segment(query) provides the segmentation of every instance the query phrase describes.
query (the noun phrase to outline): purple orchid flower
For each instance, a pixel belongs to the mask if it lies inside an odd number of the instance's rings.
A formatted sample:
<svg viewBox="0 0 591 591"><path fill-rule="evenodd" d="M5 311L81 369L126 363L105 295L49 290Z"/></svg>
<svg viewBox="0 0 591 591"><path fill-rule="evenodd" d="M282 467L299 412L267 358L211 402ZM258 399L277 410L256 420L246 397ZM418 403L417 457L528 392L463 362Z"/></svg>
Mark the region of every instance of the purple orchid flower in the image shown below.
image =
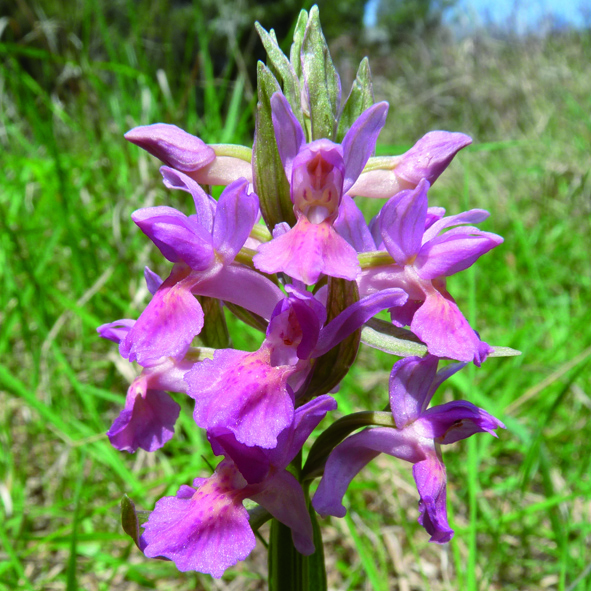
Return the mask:
<svg viewBox="0 0 591 591"><path fill-rule="evenodd" d="M289 296L277 304L268 327L265 339L259 350L251 353L229 349L216 350L213 359L198 363L185 376L189 396L195 399L194 419L199 426L207 430L208 434L218 437L227 433L233 434L238 442L245 445L271 449L276 446L279 434L293 422L295 394L312 368L312 360L326 353L381 310L405 304L407 296L402 289L387 289L363 299L350 306L324 327L327 309L311 293L294 288L288 288Z"/></svg>
<svg viewBox="0 0 591 591"><path fill-rule="evenodd" d="M447 167L458 151L469 145L472 141L470 137L464 134L444 131L432 131L423 136L410 150L400 156L375 158L370 161L369 169L361 174L349 192L350 196L361 196L373 198L390 198L402 190L414 189L423 178L432 185Z"/></svg>
<svg viewBox="0 0 591 591"><path fill-rule="evenodd" d="M228 457L219 464L214 474L208 479L196 478L193 487L183 485L174 497L165 497L159 500L144 527L141 544L147 557L163 556L172 560L180 571L196 571L209 574L217 578L221 577L226 569L247 557L254 548L256 542L243 501L248 498L260 504L276 519L291 528L294 545L301 554L309 555L314 552L312 525L303 491L297 479L285 469L300 450L304 442L327 413L336 408L336 402L329 396L321 396L296 410L293 422L280 438L278 448L269 452L257 448L258 455L254 458L252 448L242 449L236 440L219 442L212 440L215 449L222 450ZM251 478L253 465L263 466L256 479ZM245 475L240 471L246 467ZM224 447L231 450L229 455Z"/></svg>
<svg viewBox="0 0 591 591"><path fill-rule="evenodd" d="M315 283L321 274L353 280L359 274L359 265L356 252L338 233L333 226L344 194L352 187L373 151L379 134L385 122L388 106L385 102L374 105L365 111L355 122L340 145L324 138L306 144L304 133L287 100L281 93L277 92L271 98L272 117L279 152L286 175L290 183L290 193L297 221L295 226L285 233L275 236L273 240L259 246L258 253L253 260L256 267L266 273L282 272L309 285Z"/></svg>
<svg viewBox="0 0 591 591"><path fill-rule="evenodd" d="M171 358L164 358L150 367L144 368L128 389L124 408L107 433L111 444L117 449L133 453L139 448L152 452L163 446L174 435L174 426L180 412L180 407L166 391L186 392L186 386L183 375L193 366L194 361L185 360L177 361ZM120 343L131 329L136 321L124 319L100 326L97 330L101 337ZM156 275L146 268L146 275Z"/></svg>
<svg viewBox="0 0 591 591"><path fill-rule="evenodd" d="M240 179L229 185L222 193L217 203L202 190L196 182L184 174L163 166L161 170L167 186L188 191L193 197L197 214L188 217L173 208L163 206L140 209L132 215L134 221L174 266L170 275L157 290L153 298L120 345L120 355L143 366L153 364L163 357L182 359L195 336L201 332L204 319L203 310L194 295L209 296L234 303L268 319L276 304L283 296L281 290L269 280L252 269L234 262L235 257L247 239L258 215L258 197L248 191L248 180Z"/></svg>
<svg viewBox="0 0 591 591"><path fill-rule="evenodd" d="M167 166L178 171L185 173L198 183L210 185L228 185L240 178L245 178L252 184L252 168L250 162L240 158L216 154L215 147L210 147L199 138L188 133L174 125L159 123L136 127L125 134L125 139L145 150L162 161Z"/></svg>
<svg viewBox="0 0 591 591"><path fill-rule="evenodd" d="M342 499L352 479L371 460L382 452L412 463L414 477L420 497L419 508L419 522L431 536L430 542L445 543L453 537L453 531L448 524L446 504L446 473L441 454L441 446L465 439L475 433L486 432L496 436L494 429L505 428L501 422L483 410L466 401L456 401L426 409L434 393L441 383L466 364L456 364L449 366L437 373L438 358L429 355L425 358L411 357L401 360L394 365L390 379L390 404L396 428L380 427L370 428L350 436L334 448L326 463L324 474L312 502L317 512L322 515L344 516L346 512Z"/></svg>
<svg viewBox="0 0 591 591"><path fill-rule="evenodd" d="M423 179L415 189L400 192L385 204L374 227L380 230L380 241L395 261L393 265L380 266L364 270L358 280L361 295L371 293L387 287L400 287L408 293L409 298L405 305L391 311L394 324L401 326L409 325L411 330L426 344L431 354L480 365L491 350L471 327L446 289L446 278L469 267L481 256L504 241L501 237L464 224L481 222L490 215L485 210L475 209L456 215L443 217L443 208L428 208L427 194L429 182ZM364 223L350 211L347 220L350 239L363 248L370 246L373 239L367 229L361 229ZM445 232L448 227L462 225Z"/></svg>

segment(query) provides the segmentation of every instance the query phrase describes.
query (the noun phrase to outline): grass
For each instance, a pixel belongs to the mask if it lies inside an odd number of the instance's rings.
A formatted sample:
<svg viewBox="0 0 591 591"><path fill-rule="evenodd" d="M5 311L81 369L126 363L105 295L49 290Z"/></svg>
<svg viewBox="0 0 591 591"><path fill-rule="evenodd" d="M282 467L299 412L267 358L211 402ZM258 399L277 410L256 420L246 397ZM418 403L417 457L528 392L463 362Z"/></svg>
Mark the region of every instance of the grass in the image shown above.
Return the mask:
<svg viewBox="0 0 591 591"><path fill-rule="evenodd" d="M591 590L591 483L590 479L591 349L590 195L591 84L583 66L591 60L591 39L584 33L538 39L501 41L480 37L452 43L440 37L404 45L391 56L371 58L377 98L389 100L392 108L379 152L397 153L433 127L472 133L476 143L462 153L432 190L432 202L456 213L467 207L485 207L493 214L483 227L506 237L504 245L450 282L450 291L486 341L523 350L521 358L488 360L482 369L458 373L438 396L440 401L464 396L507 423L498 441L484 435L446 448L450 515L457 537L446 547L430 546L417 522L417 498L408 464L382 456L355 481L347 496L348 518L324 522L331 589ZM0 44L0 136L4 174L0 186L0 443L0 589L263 589L266 568L263 548L228 573L222 584L202 575L178 573L170 563L144 559L123 534L118 521L118 501L125 491L143 509L199 474L207 474L213 456L192 421L186 399L177 436L160 453L127 455L112 449L104 434L119 410L130 374L110 343L97 339L95 326L118 317L136 317L147 301L141 272L145 263L164 273L167 267L129 220L134 208L164 203L187 209L186 199L161 187L156 163L120 137L134 124L171 121L211 141L248 141L253 116L247 81L232 64L218 76L208 57L206 41L183 34L186 76L179 75L165 59L159 76L153 71L154 45L131 45L100 10L96 20L83 13L80 50L8 41ZM342 385L338 405L343 412L383 405L392 357L362 348L357 365ZM236 347L254 347L250 333L233 331ZM159 46L167 57L173 38L164 36ZM334 49L342 72L351 56L341 54ZM136 19L136 36L143 36L143 21Z"/></svg>

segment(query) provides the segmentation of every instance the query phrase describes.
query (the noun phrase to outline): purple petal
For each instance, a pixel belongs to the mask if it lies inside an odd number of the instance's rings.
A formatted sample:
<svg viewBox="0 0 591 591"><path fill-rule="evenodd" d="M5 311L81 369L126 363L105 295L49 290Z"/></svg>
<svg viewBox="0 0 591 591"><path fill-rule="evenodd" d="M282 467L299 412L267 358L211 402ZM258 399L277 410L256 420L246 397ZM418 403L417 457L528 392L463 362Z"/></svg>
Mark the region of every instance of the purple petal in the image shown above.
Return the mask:
<svg viewBox="0 0 591 591"><path fill-rule="evenodd" d="M410 357L401 360L394 364L389 381L390 405L397 428L401 429L413 422L420 416L429 403L432 395L431 385L436 375L438 359L430 354L424 358Z"/></svg>
<svg viewBox="0 0 591 591"><path fill-rule="evenodd" d="M167 188L174 189L179 189L189 193L192 195L199 224L208 232L211 233L213 225L213 219L215 208L215 201L208 195L204 191L197 182L187 175L168 167L164 166L159 169L163 177L164 184Z"/></svg>
<svg viewBox="0 0 591 591"><path fill-rule="evenodd" d="M278 444L276 448L267 452L269 459L275 468L279 469L286 468L299 452L312 432L324 418L328 412L336 409L337 405L336 401L329 395L323 395L310 401L304 405L296 409L293 424L282 432L278 438Z"/></svg>
<svg viewBox="0 0 591 591"><path fill-rule="evenodd" d="M270 350L263 348L255 353L246 353L229 349L216 351L213 360L205 360L195 365L185 378L188 385L188 394L196 400L194 418L197 424L215 436L230 432L235 436L237 441L248 446L257 446L268 449L276 447L278 434L292 423L294 414L293 392L287 387L287 379L294 369L290 366L272 367L269 363Z"/></svg>
<svg viewBox="0 0 591 591"><path fill-rule="evenodd" d="M354 184L374 150L378 136L385 123L388 110L388 103L382 102L370 107L358 117L345 136L342 143L346 174L343 186L343 192L346 193Z"/></svg>
<svg viewBox="0 0 591 591"><path fill-rule="evenodd" d="M174 268L172 274L162 285L120 345L120 354L131 361L136 361L144 367L158 361L163 357L172 357L178 359L183 358L193 339L202 330L204 317L200 304L190 291L191 279L179 280Z"/></svg>
<svg viewBox="0 0 591 591"><path fill-rule="evenodd" d="M487 432L496 437L495 428L506 428L500 421L482 409L469 402L459 400L436 406L427 410L415 424L421 434L430 439L439 439L440 444L450 444L465 439L478 432Z"/></svg>
<svg viewBox="0 0 591 591"><path fill-rule="evenodd" d="M490 214L488 211L480 209L475 209L450 216L442 217L436 221L426 229L421 243L424 244L431 240L446 228L453 226L480 223L488 218Z"/></svg>
<svg viewBox="0 0 591 591"><path fill-rule="evenodd" d="M165 390L171 392L186 393L186 383L184 379L186 373L197 363L191 359L189 354L187 358L178 360L171 357L166 357L159 363L143 369L143 375L149 378L150 387L156 389Z"/></svg>
<svg viewBox="0 0 591 591"><path fill-rule="evenodd" d="M284 294L273 282L254 270L246 267L232 265L223 267L218 273L208 276L193 287L194 294L211 297L236 304L266 319L270 318L277 303L284 298Z"/></svg>
<svg viewBox="0 0 591 591"><path fill-rule="evenodd" d="M194 171L207 165L215 160L215 152L199 138L188 133L173 125L159 123L151 125L137 127L124 134L125 139L144 149L167 165L182 171Z"/></svg>
<svg viewBox="0 0 591 591"><path fill-rule="evenodd" d="M162 285L163 281L158 274L153 271L146 265L144 268L144 276L149 293L153 296L159 288Z"/></svg>
<svg viewBox="0 0 591 591"><path fill-rule="evenodd" d="M448 542L453 536L454 532L449 526L447 518L446 497L446 474L444 465L435 455L431 455L426 459L413 465L413 474L420 497L419 508L420 515L418 521L431 536L429 542L442 543Z"/></svg>
<svg viewBox="0 0 591 591"><path fill-rule="evenodd" d="M457 152L472 142L469 136L459 133L454 133L443 131L432 131L423 136L410 150L403 154L395 169L395 174L406 181L417 185L422 179L426 179L432 185L449 164Z"/></svg>
<svg viewBox="0 0 591 591"><path fill-rule="evenodd" d="M122 319L113 322L104 324L98 327L97 331L100 337L110 340L118 344L125 338L135 323L137 321L130 319Z"/></svg>
<svg viewBox="0 0 591 591"><path fill-rule="evenodd" d="M327 352L355 331L376 314L382 310L401 305L406 301L408 296L401 288L389 288L361 299L348 307L322 329L313 357L318 357Z"/></svg>
<svg viewBox="0 0 591 591"><path fill-rule="evenodd" d="M305 142L305 136L300 124L293 112L289 103L283 94L277 92L272 95L271 100L272 118L279 154L288 180L290 180L293 166L293 161Z"/></svg>
<svg viewBox="0 0 591 591"><path fill-rule="evenodd" d="M429 353L438 357L445 357L467 362L480 358L480 339L464 317L455 303L442 295L438 291L428 295L424 303L414 315L410 328L427 346Z"/></svg>
<svg viewBox="0 0 591 591"><path fill-rule="evenodd" d="M152 452L163 446L174 435L174 425L180 413L180 406L165 392L148 388L145 377L141 376L134 381L128 390L125 406L109 430L107 434L112 445L117 449L133 453L139 448Z"/></svg>
<svg viewBox="0 0 591 591"><path fill-rule="evenodd" d="M266 343L272 348L271 365L295 365L301 359L308 359L318 340L321 324L326 318L326 312L323 306L316 300L311 293L307 301L292 294L280 302L274 311L266 333ZM316 306L309 305L309 302L315 302Z"/></svg>
<svg viewBox="0 0 591 591"><path fill-rule="evenodd" d="M393 325L401 327L410 326L415 313L423 303L423 300L408 299L406 303L402 306L390 309L391 318Z"/></svg>
<svg viewBox="0 0 591 591"><path fill-rule="evenodd" d="M424 232L428 203L427 192L430 184L426 181L422 181L415 190L403 191L388 201L383 208L380 214L380 221L381 233L387 250L399 265L405 265L412 257L418 253L421 247L421 240Z"/></svg>
<svg viewBox="0 0 591 591"><path fill-rule="evenodd" d="M213 226L213 245L216 252L226 264L231 263L244 244L256 220L259 209L259 199L254 193L248 193L248 181L244 179L239 179L224 189L219 199Z"/></svg>
<svg viewBox="0 0 591 591"><path fill-rule="evenodd" d="M210 478L189 497L186 485L177 497L165 497L159 500L144 527L143 539L148 543L143 553L149 557L163 556L172 560L181 572L196 571L212 575L217 578L221 577L226 569L247 557L257 544L248 520L248 513L242 504L240 489L245 484L231 464L222 462L214 475Z"/></svg>
<svg viewBox="0 0 591 591"><path fill-rule="evenodd" d="M378 250L376 245L361 211L349 195L344 195L340 204L338 216L334 223L334 227L339 234L358 252L366 252Z"/></svg>
<svg viewBox="0 0 591 591"><path fill-rule="evenodd" d="M154 243L168 260L174 263L182 261L197 271L206 270L211 264L214 257L211 241L211 237L203 227L177 210L166 206L159 206L137 210L132 215L132 219L140 228Z"/></svg>
<svg viewBox="0 0 591 591"><path fill-rule="evenodd" d="M209 433L208 438L213 450L216 455L223 455L232 460L242 475L249 484L261 483L268 475L271 467L271 461L269 457L269 451L259 447L249 447L237 441L233 433L225 433L218 435L213 435Z"/></svg>
<svg viewBox="0 0 591 591"><path fill-rule="evenodd" d="M425 223L425 231L429 228L436 222L443 218L445 214L445 208L439 207L429 207L427 211L427 217Z"/></svg>
<svg viewBox="0 0 591 591"><path fill-rule="evenodd" d="M357 275L360 269L357 254L352 246L347 243L345 239L338 235L332 226L328 223L312 224L303 215L289 232L260 246L259 251L253 259L255 266L260 270L266 273L273 273L282 272L309 285L316 283L321 274L353 280Z"/></svg>
<svg viewBox="0 0 591 591"><path fill-rule="evenodd" d="M264 490L256 495L251 495L250 498L262 506L276 519L291 529L293 542L298 552L304 555L314 554L313 532L311 520L307 508L307 503L301 485L294 476L286 471L278 473L273 479L267 482Z"/></svg>
<svg viewBox="0 0 591 591"><path fill-rule="evenodd" d="M468 268L481 256L503 242L503 238L495 234L484 232L474 227L469 226L456 228L434 238L423 245L418 254L414 264L420 277L427 280L431 280L438 277L449 276Z"/></svg>
<svg viewBox="0 0 591 591"><path fill-rule="evenodd" d="M327 460L323 476L311 504L321 516L331 515L343 518L347 511L342 504L343 497L351 481L362 468L380 453L384 453L413 463L423 460L425 456L420 444L420 440L412 430L408 429L403 431L390 428L371 428L355 434L346 439L334 449Z"/></svg>

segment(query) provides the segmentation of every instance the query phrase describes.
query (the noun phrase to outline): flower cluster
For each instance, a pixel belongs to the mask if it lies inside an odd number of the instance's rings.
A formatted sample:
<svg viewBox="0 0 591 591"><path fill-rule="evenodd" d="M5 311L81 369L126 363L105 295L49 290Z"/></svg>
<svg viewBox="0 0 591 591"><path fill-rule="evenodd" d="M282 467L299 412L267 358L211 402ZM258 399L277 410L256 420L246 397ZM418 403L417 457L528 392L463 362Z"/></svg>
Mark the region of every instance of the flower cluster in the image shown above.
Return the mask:
<svg viewBox="0 0 591 591"><path fill-rule="evenodd" d="M124 137L160 160L164 186L190 194L194 207L187 214L164 205L137 210L131 218L173 267L164 281L147 267L144 275L152 298L137 320L124 319L98 327L99 335L118 343L121 356L143 368L129 388L124 408L107 433L113 446L128 452L157 450L171 438L181 408L167 392L183 393L194 400L194 422L204 431L215 455L222 458L212 475L181 486L175 496L160 498L136 540L146 557L167 557L182 571L193 570L217 576L253 551L255 538L244 500L254 501L271 517L291 529L294 548L304 556L314 553L312 514L344 516L342 499L352 478L380 452L411 461L419 497L419 520L434 542L447 542L453 535L446 515L446 475L440 447L479 432L495 433L502 423L466 400L428 407L437 386L467 363L482 364L493 349L474 331L446 289L446 278L471 266L479 257L503 242L500 237L474 227L489 215L481 209L446 216L443 208L430 206L428 191L459 150L472 142L465 134L431 131L404 154L390 158L372 157L389 108L386 102L374 104L367 66L363 62L349 99L341 106L340 80L329 61L315 10L303 12L297 26L290 60L281 53L272 35L259 28L273 70L260 64L256 136L253 150L241 146L211 145L172 125L160 123L133 128ZM425 356L408 356L393 364L389 392L389 412L360 413L364 417L339 430L339 438L319 436L302 468L301 454L304 443L345 392L334 393L355 358L364 326L381 311L387 311L394 327L425 344ZM258 351L235 351L226 337L225 314L233 314L262 332ZM359 196L384 200L380 213L368 223L358 206ZM307 490L315 476L322 476L311 502ZM217 200L209 193L212 185L225 186ZM441 359L457 361L438 370Z"/></svg>

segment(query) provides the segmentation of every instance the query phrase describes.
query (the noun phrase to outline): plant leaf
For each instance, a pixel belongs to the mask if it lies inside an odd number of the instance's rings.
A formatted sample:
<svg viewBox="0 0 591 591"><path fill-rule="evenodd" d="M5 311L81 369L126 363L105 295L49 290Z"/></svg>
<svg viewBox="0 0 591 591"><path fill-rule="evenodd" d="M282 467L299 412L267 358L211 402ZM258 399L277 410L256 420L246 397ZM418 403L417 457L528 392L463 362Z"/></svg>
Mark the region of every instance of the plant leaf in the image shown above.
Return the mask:
<svg viewBox="0 0 591 591"><path fill-rule="evenodd" d="M418 356L422 357L427 354L427 346L420 341L411 331L403 328L397 327L388 322L374 318L367 322L362 330L361 337L362 342L372 347L388 353L402 357Z"/></svg>
<svg viewBox="0 0 591 591"><path fill-rule="evenodd" d="M268 59L268 65L281 87L284 94L291 106L294 113L303 127L304 123L301 106L301 100L300 81L290 61L277 44L274 34L272 36L257 22L255 26L267 53Z"/></svg>
<svg viewBox="0 0 591 591"><path fill-rule="evenodd" d="M359 116L368 108L374 104L374 98L370 67L368 58L365 57L360 64L349 95L345 103L339 119L336 137L336 141L341 143L347 132Z"/></svg>
<svg viewBox="0 0 591 591"><path fill-rule="evenodd" d="M315 4L310 11L305 33L301 49L302 68L310 113L312 136L312 140L323 138L334 140L340 107L341 91L340 79L332 61L326 41L321 28L318 8Z"/></svg>
<svg viewBox="0 0 591 591"><path fill-rule="evenodd" d="M283 168L277 147L272 121L270 99L274 92L280 91L279 84L267 66L259 61L257 71L257 88L258 98L255 131L255 140L253 150L253 167L255 191L259 197L261 211L267 227L272 231L276 224L285 221L291 226L295 225L295 217L290 197L290 187Z"/></svg>

